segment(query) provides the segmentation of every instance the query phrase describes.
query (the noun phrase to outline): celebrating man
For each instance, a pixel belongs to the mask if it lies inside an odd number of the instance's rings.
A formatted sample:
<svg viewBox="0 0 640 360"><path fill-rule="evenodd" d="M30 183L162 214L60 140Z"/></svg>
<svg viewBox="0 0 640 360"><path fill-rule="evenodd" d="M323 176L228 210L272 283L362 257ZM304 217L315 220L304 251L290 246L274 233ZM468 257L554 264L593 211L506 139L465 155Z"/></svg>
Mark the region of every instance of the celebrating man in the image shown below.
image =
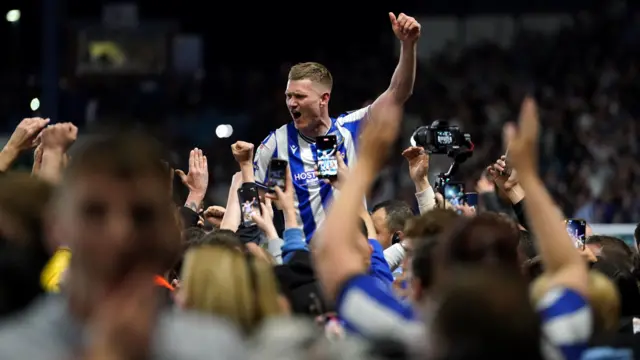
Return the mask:
<svg viewBox="0 0 640 360"><path fill-rule="evenodd" d="M332 195L332 186L317 179L315 171L317 158L315 140L317 136L336 135L339 153L344 154L344 162L352 167L356 158L356 144L361 123L369 111L376 112L383 108L394 108L401 112L406 101L412 93L415 77L417 41L420 35L420 24L413 18L401 13L397 18L393 13L388 13L395 36L401 41L401 55L388 89L376 99L372 105L341 116L335 119L329 116L328 105L331 94L333 79L326 67L316 62L299 63L290 69L285 93L287 106L294 121L271 133L262 143L256 152L254 164L256 182L266 183L267 171L271 159L276 158L287 160L291 169L295 191L298 213L307 241L311 239L317 227L323 222L325 215L325 207L329 205Z"/></svg>

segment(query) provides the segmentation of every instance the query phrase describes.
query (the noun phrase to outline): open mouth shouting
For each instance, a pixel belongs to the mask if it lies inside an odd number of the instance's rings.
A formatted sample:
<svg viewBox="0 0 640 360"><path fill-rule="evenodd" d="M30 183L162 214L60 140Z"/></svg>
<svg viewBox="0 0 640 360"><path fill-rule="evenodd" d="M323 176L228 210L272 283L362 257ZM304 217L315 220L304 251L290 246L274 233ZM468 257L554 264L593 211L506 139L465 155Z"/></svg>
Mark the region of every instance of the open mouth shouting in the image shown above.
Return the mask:
<svg viewBox="0 0 640 360"><path fill-rule="evenodd" d="M299 119L301 116L301 112L297 110L292 110L294 109L290 110L290 112L292 116L294 119L295 120Z"/></svg>

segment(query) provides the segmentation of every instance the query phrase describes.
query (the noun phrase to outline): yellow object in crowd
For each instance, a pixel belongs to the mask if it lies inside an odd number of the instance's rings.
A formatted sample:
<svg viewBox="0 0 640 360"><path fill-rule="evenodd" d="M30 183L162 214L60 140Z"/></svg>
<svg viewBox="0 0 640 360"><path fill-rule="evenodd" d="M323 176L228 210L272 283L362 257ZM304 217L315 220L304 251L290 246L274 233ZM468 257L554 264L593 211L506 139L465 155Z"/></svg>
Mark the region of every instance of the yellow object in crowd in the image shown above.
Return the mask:
<svg viewBox="0 0 640 360"><path fill-rule="evenodd" d="M63 275L68 268L71 257L71 252L69 248L63 247L59 247L44 268L41 274L41 285L46 292L52 292L56 293L60 291L60 284L63 278Z"/></svg>

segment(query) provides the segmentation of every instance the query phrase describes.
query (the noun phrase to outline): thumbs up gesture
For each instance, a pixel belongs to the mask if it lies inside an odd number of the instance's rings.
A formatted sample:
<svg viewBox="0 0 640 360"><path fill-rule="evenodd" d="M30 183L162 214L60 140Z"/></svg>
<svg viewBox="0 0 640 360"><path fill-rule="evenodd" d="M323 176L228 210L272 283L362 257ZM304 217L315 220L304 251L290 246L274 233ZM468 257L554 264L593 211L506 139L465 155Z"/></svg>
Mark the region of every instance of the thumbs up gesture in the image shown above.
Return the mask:
<svg viewBox="0 0 640 360"><path fill-rule="evenodd" d="M421 26L415 18L405 15L404 13L400 13L397 17L392 13L390 11L389 16L393 31L396 36L401 42L405 43L412 44L416 43L421 33Z"/></svg>

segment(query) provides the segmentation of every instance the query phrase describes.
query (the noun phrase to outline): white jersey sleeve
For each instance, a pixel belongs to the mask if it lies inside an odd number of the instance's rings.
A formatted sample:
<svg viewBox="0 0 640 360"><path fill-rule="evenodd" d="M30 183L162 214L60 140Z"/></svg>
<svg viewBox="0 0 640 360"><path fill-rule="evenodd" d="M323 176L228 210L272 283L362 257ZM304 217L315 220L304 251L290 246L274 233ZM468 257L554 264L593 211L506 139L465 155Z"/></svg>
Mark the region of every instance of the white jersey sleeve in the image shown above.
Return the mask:
<svg viewBox="0 0 640 360"><path fill-rule="evenodd" d="M262 184L266 183L267 172L271 159L277 157L277 149L275 133L273 131L265 138L258 148L255 153L254 160L254 174L256 183Z"/></svg>

